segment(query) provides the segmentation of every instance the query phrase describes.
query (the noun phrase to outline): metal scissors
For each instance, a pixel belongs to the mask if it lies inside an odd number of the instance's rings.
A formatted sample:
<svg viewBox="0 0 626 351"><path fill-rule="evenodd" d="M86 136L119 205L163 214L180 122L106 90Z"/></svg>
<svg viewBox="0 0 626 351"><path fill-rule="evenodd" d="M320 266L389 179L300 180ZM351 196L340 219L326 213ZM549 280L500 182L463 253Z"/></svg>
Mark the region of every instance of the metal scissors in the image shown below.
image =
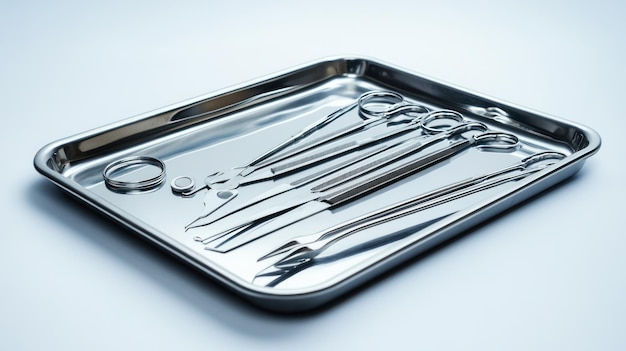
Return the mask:
<svg viewBox="0 0 626 351"><path fill-rule="evenodd" d="M281 165L267 169L254 175L238 179L237 184L231 184L231 188L262 180L269 179L307 167L313 163L317 163L336 157L341 154L380 143L380 142L414 130L421 129L425 131L427 135L435 135L425 139L412 138L395 140L381 147L375 147L374 149L338 165L335 165L324 170L295 181L287 185L282 184L266 193L256 197L240 207L225 214L218 218L196 224L200 219L207 218L210 214L199 217L187 226L186 229L207 225L236 212L279 194L302 186L322 178L336 173L351 165L365 160L388 150L403 146L400 150L364 165L356 169L337 177L344 183L361 175L391 163L403 157L407 156L456 134L471 130L479 130L484 131L488 128L482 124L465 122L461 114L451 110L438 110L430 113L426 116L412 122L408 125L381 135L342 145L340 152L336 147L324 149L312 155ZM330 180L318 186L315 190L322 191L321 187L329 188L338 184L339 180Z"/></svg>
<svg viewBox="0 0 626 351"><path fill-rule="evenodd" d="M409 176L424 170L461 152L470 147L474 147L480 150L503 151L513 151L519 147L519 141L517 137L511 134L499 132L487 131L452 143L448 146L397 166L385 173L375 175L346 186L333 192L311 193L307 196L285 202L261 212L238 225L213 235L203 241L206 249L221 252L226 252L304 219L326 210L336 208L401 180ZM258 224L264 227L254 229Z"/></svg>
<svg viewBox="0 0 626 351"><path fill-rule="evenodd" d="M566 156L560 152L545 151L531 155L512 165L493 172L463 180L399 202L371 212L316 233L297 237L287 242L258 259L260 261L280 255L284 256L271 266L280 269L292 269L297 266L308 262L339 240L368 228L384 223L436 206L509 182L520 180L557 162Z"/></svg>
<svg viewBox="0 0 626 351"><path fill-rule="evenodd" d="M403 96L397 93L389 91L370 91L361 95L356 102L359 114L363 120L308 142L304 142L298 146L277 155L269 158L265 161L258 164L259 168L271 165L307 151L313 149L372 127L388 122L395 124L409 123L430 111L427 107L406 102ZM242 175L248 174L253 172L244 172ZM397 118L401 116L405 118Z"/></svg>
<svg viewBox="0 0 626 351"><path fill-rule="evenodd" d="M359 114L363 120L349 126L320 137L309 142L304 142L287 151L278 153L291 144L286 144L280 150L276 147L242 167L236 167L230 170L211 177L207 182L212 184L219 183L231 182L231 187L237 187L236 178L246 177L260 169L270 166L305 152L375 126L393 120L393 124L418 125L422 116L431 111L425 106L407 103L401 95L391 91L370 91L361 95L356 102L340 110L351 109L358 106ZM353 146L354 142L335 147L334 154L351 151L341 149ZM255 181L265 180L268 175L260 175ZM387 137L398 134L397 130ZM299 160L296 164L302 163Z"/></svg>
<svg viewBox="0 0 626 351"><path fill-rule="evenodd" d="M305 155L290 161L279 164L269 168L263 165L264 169L246 177L235 178L230 180L234 186L271 179L277 176L294 172L357 150L363 149L382 142L420 130L429 135L450 131L459 126L463 126L465 122L462 114L452 110L438 110L419 117L410 119L405 121L403 126L399 128L394 128L382 134L344 143L337 145L330 145L312 154ZM406 141L400 138L394 145Z"/></svg>
<svg viewBox="0 0 626 351"><path fill-rule="evenodd" d="M260 155L242 167L238 167L226 172L215 172L205 178L203 187L195 189L192 181L188 187L177 187L176 182L172 182L172 190L185 197L192 196L204 189L208 190L204 198L204 210L194 221L207 217L239 194L236 188L245 184L241 179L252 172L311 149L384 122L389 119L403 114L416 113L425 113L429 111L426 107L407 103L401 95L394 92L384 91L371 91L361 95L356 102L342 108L308 126L283 142ZM322 128L357 106L359 107L359 114L366 119L356 124L342 129L330 135L315 140L290 153L282 155L273 160L262 163L267 159L275 155L288 147ZM250 180L246 183L257 182L263 180L271 179L279 175L274 172ZM295 169L283 169L282 174L294 171ZM417 117L411 117L404 120L408 122ZM304 168L305 164L296 169ZM395 121L402 124L404 121ZM185 227L188 228L193 222Z"/></svg>

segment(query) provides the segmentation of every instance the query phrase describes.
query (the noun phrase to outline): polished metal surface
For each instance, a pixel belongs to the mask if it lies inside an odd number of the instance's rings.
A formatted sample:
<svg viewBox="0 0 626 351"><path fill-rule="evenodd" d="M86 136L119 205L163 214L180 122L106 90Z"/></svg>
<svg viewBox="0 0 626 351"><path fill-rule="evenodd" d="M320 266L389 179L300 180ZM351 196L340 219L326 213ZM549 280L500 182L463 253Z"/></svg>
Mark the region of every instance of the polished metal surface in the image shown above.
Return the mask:
<svg viewBox="0 0 626 351"><path fill-rule="evenodd" d="M601 138L589 128L474 94L370 59L340 57L320 61L130 119L44 146L35 157L35 167L61 188L216 279L253 302L270 309L295 311L316 307L344 293L405 260L505 210L578 172L586 158L598 151ZM424 131L424 119L448 110L462 117ZM523 168L527 160L546 154L560 156L547 167ZM119 180L112 174L129 165L141 176ZM457 135L448 131L460 126L484 126L478 131L465 130ZM158 167L157 175L141 173L146 163ZM306 202L306 217L289 211ZM279 253L286 256L271 264L267 258ZM334 239L321 240L319 234L331 231ZM249 181L263 170L270 176ZM229 250L215 250L218 243ZM293 242L300 250L289 251ZM406 207L412 198L416 207ZM504 177L503 170L516 172ZM321 150L333 157L322 157ZM392 139L379 136L394 134Z"/></svg>
<svg viewBox="0 0 626 351"><path fill-rule="evenodd" d="M131 156L112 162L103 169L102 176L107 186L113 191L123 193L137 193L154 189L162 184L165 179L165 164L160 160L153 157L145 156ZM142 168L147 166L154 166L158 168L158 173L152 176L126 180L122 179L123 173L132 173L138 171L137 167Z"/></svg>

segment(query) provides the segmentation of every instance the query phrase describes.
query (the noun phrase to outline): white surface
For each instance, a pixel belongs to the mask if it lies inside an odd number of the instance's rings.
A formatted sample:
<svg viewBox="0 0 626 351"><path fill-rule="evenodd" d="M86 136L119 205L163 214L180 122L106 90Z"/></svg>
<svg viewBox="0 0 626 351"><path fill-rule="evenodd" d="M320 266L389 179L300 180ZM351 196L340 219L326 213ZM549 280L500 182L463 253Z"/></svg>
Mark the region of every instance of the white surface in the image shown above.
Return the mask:
<svg viewBox="0 0 626 351"><path fill-rule="evenodd" d="M568 1L485 2L319 1L297 6L288 1L240 2L109 1L93 4L76 1L5 1L0 4L0 89L5 127L0 141L4 155L0 268L0 350L12 350L273 349L322 350L330 349L519 350L626 350L626 264L624 228L624 106L626 10L619 1L572 2ZM366 55L508 101L587 125L601 133L604 146L571 181L496 219L431 254L413 262L318 313L289 317L267 314L241 302L207 280L65 196L32 169L33 155L46 143L198 95L324 57L345 54Z"/></svg>

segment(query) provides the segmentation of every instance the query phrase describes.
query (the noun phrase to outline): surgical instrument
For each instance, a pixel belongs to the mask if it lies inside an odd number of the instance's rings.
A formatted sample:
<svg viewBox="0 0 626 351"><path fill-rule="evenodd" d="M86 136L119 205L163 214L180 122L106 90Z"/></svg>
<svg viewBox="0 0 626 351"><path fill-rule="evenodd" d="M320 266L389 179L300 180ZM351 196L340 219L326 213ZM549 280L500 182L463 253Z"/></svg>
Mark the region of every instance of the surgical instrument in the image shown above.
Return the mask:
<svg viewBox="0 0 626 351"><path fill-rule="evenodd" d="M242 180L242 176L248 175L258 169L274 164L276 160L260 165L263 161L325 126L355 107L359 106L359 113L368 119L336 132L331 137L327 136L297 151L300 153L322 144L356 132L370 126L382 123L387 119L401 114L413 112L428 112L427 107L406 103L401 95L394 92L382 91L371 91L361 95L357 101L334 112L326 117L315 122L285 141L252 160L246 166L234 168L228 172L217 172L206 177L204 181L205 186L195 189L193 185L183 189L172 183L172 190L179 195L186 197L192 196L204 189L208 190L203 200L204 207L203 212L192 222L185 227L187 229L197 221L206 217L218 209L209 207L208 204L218 203L220 208L239 194L234 189L246 184L265 180L306 167L306 165L272 170L252 179ZM284 160L291 155L282 155L278 160ZM379 108L377 111L371 104Z"/></svg>
<svg viewBox="0 0 626 351"><path fill-rule="evenodd" d="M245 179L244 183L251 183L269 179L277 175L289 173L346 153L363 148L381 141L422 128L422 115L430 114L430 110L424 106L404 103L402 96L392 92L374 91L363 94L356 102L361 115L367 116L367 119L356 124L319 138L266 160L242 168L238 167L206 179L207 184L225 183L230 182L230 188L235 188L243 184L241 179ZM381 124L394 117L394 124L405 124L403 128L394 128L390 131L378 136L345 143L321 150L312 155L268 169L272 165L305 152L332 142L361 130ZM450 119L454 125L463 122L462 115L454 111L445 110L436 112L432 119ZM378 111L368 105L375 102L378 107L382 102L383 109ZM404 119L395 118L401 115L407 115ZM266 172L256 172L263 168ZM437 133L437 127L431 128Z"/></svg>
<svg viewBox="0 0 626 351"><path fill-rule="evenodd" d="M228 184L229 188L233 189L243 185L254 183L271 179L276 177L295 172L354 151L359 150L406 133L422 128L421 118L416 118L401 128L394 128L388 132L379 135L328 147L316 152L312 155L308 155L271 167L273 163L261 164L255 166L249 167L245 173L235 174L226 172L213 177L207 177L206 183L210 185L215 184ZM455 111L440 111L433 117L442 119L445 118L451 120L454 118L452 125L461 124L463 120L462 116Z"/></svg>
<svg viewBox="0 0 626 351"><path fill-rule="evenodd" d="M269 287L273 287L301 272L314 266L330 264L371 250L379 248L406 238L442 220L447 217L451 216L456 212L452 212L439 217L435 218L398 230L393 231L389 233L385 232L380 233L372 238L364 238L354 245L345 245L329 253L325 249L320 251L319 254L297 265L283 265L279 267L271 265L260 271L256 274L252 280L252 284ZM321 255L322 251L326 255ZM328 248L332 245L327 245Z"/></svg>
<svg viewBox="0 0 626 351"><path fill-rule="evenodd" d="M412 126L413 129L421 128L429 134L436 134L424 140L412 139L414 140L398 140L379 149L375 148L376 152L368 152L344 163L329 168L312 176L305 177L306 181L297 181L289 186L283 185L277 191L273 189L250 201L237 209L209 222L193 225L198 221L207 217L206 212L184 228L189 229L210 224L221 218L266 199L284 192L304 185L321 178L326 175L330 175L343 169L355 163L366 159L388 149L401 145L406 145L400 151L362 166L357 170L341 176L342 183L355 178L359 175L391 163L407 155L412 154L422 149L447 138L452 135L470 130L479 130L486 131L487 127L482 124L471 122L463 122L463 117L459 112L448 110L439 110L431 113ZM238 186L269 179L309 166L312 161L319 162L341 154L332 149L323 151L300 161L296 161L268 169L255 175L233 180L225 183L226 188L233 189ZM345 149L341 153L349 152L362 147L366 147L399 134L399 131L393 131L380 136L367 138L350 145L356 146ZM435 125L442 120L447 121L447 124ZM330 188L329 182L324 183L326 188ZM335 180L330 183L336 183L339 181Z"/></svg>
<svg viewBox="0 0 626 351"><path fill-rule="evenodd" d="M393 120L393 124L397 124L411 122L414 118L411 114L417 114L422 115L431 111L425 106L407 103L401 95L397 93L388 91L370 91L361 95L357 101L358 111L363 120L354 124L347 126L327 135L322 136L309 142L304 142L300 145L289 150L274 156L259 164L260 167L271 165L304 152L358 132L381 124L385 122ZM401 115L408 116L403 119L397 119Z"/></svg>
<svg viewBox="0 0 626 351"><path fill-rule="evenodd" d="M289 183L282 183L259 196L258 196L242 205L238 208L206 223L192 226L197 222L207 217L218 209L211 209L207 208L208 199L205 199L205 212L199 216L185 227L185 231L195 227L207 225L224 217L262 201L290 190L300 187L315 181L335 172L342 170L352 165L377 154L391 147L390 145L380 145L365 153L352 158L341 163L322 170ZM231 192L235 192L237 190L232 189ZM220 204L221 208L225 203ZM229 197L226 202L231 199ZM218 197L220 196L218 192Z"/></svg>
<svg viewBox="0 0 626 351"><path fill-rule="evenodd" d="M537 172L557 162L566 156L560 152L545 151L531 155L512 165L496 171L457 182L393 204L371 212L319 232L294 238L258 259L260 261L283 254L285 255L273 265L278 268L291 268L312 259L335 242L365 229L439 205L511 181L515 181Z"/></svg>
<svg viewBox="0 0 626 351"><path fill-rule="evenodd" d="M519 141L517 137L511 134L496 132L485 132L478 135L473 135L467 139L457 141L446 147L400 165L386 173L373 176L328 194L323 194L314 193L273 207L261 212L237 226L233 227L215 235L206 243L205 249L221 252L226 252L299 221L329 209L335 208L392 184L449 158L472 146L478 149L501 151L511 151L519 148ZM255 226L259 221L263 221L264 230L257 229L250 231L245 230L249 226ZM277 215L282 213L286 215L278 217Z"/></svg>
<svg viewBox="0 0 626 351"><path fill-rule="evenodd" d="M357 101L338 110L306 127L280 144L279 144L255 158L244 166L235 168L228 172L216 172L206 177L204 181L204 187L194 188L195 184L186 188L178 187L174 181L172 184L172 190L179 195L186 197L192 196L204 189L208 189L204 197L204 209L200 216L198 216L194 222L209 215L239 194L234 189L241 185L241 182L229 181L236 178L250 170L254 171L257 168L251 168L263 161L327 125L357 106L361 107L362 113L375 115L393 112L398 110L398 105L407 105L401 95L393 92L373 91L361 95ZM367 108L367 102L386 102L388 107L378 112ZM220 205L216 208L208 207L208 204L215 203L215 197ZM353 128L343 130L347 134L360 129L353 126ZM108 181L107 173L104 173L105 181ZM361 126L365 128L366 122ZM415 109L418 107L410 107Z"/></svg>
<svg viewBox="0 0 626 351"><path fill-rule="evenodd" d="M200 191L206 188L210 190L214 184L222 183L229 179L236 177L242 174L246 174L246 171L295 143L321 129L346 113L358 106L358 100L339 109L307 126L281 143L271 148L247 163L246 165L234 168L228 172L217 172L206 177L205 180L205 187L200 188L180 193L184 196L191 196ZM389 96L395 98L400 103L403 99L401 95L392 92L388 92Z"/></svg>
<svg viewBox="0 0 626 351"><path fill-rule="evenodd" d="M402 96L394 92L382 91L371 91L363 94L354 102L337 110L323 118L318 120L304 128L281 143L268 150L243 166L234 168L230 171L214 177L212 183L223 182L241 175L245 176L255 170L253 167L282 151L286 148L319 130L334 121L341 116L358 106L363 110L375 117L379 117L381 121L387 112L398 110L398 105L406 105ZM366 104L368 101L377 102L385 102L386 108L378 112L367 109ZM337 136L338 137L344 134L349 134L362 128L369 124L365 122L342 130L342 134ZM414 107L419 105L410 105ZM419 106L420 108L425 109L424 107ZM394 112L393 115L398 114ZM370 121L377 121L373 119Z"/></svg>
<svg viewBox="0 0 626 351"><path fill-rule="evenodd" d="M401 128L394 128L385 133L355 141L345 143L323 149L313 154L293 160L289 162L265 169L263 172L259 172L244 178L244 182L249 183L269 179L276 176L293 172L310 166L375 144L387 140L403 135L416 130L422 130L427 134L436 134L444 132L455 132L457 127L462 129L465 126L462 114L452 110L440 110L429 113L422 117L413 119ZM438 124L436 123L443 121L445 123ZM233 179L233 182L238 181Z"/></svg>

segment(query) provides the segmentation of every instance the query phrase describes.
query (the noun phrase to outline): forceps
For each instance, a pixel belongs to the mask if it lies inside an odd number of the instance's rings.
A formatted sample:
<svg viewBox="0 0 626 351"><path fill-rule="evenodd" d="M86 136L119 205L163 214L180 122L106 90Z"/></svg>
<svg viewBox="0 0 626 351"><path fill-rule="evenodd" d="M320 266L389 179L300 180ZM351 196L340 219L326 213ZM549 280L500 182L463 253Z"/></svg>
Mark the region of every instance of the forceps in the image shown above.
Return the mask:
<svg viewBox="0 0 626 351"><path fill-rule="evenodd" d="M517 181L546 168L564 158L564 154L558 152L546 151L529 156L512 165L496 171L457 182L379 209L316 233L297 237L287 242L258 259L260 261L283 254L282 258L271 266L281 270L292 269L310 261L336 242L360 231L430 208L512 181Z"/></svg>
<svg viewBox="0 0 626 351"><path fill-rule="evenodd" d="M516 136L506 133L488 131L453 143L446 147L402 164L383 174L378 174L328 194L320 193L312 193L306 196L273 207L259 213L244 223L211 236L205 243L205 249L220 252L228 251L297 222L329 209L335 208L385 187L447 159L470 147L475 147L480 150L505 151L513 151L519 147L519 141ZM265 228L248 231L261 223Z"/></svg>
<svg viewBox="0 0 626 351"><path fill-rule="evenodd" d="M487 127L478 123L464 122L463 117L460 113L450 110L438 110L430 113L426 116L410 123L409 127L404 127L400 130L393 130L385 134L346 144L339 148L335 147L321 151L311 156L305 157L289 163L268 169L255 175L240 179L238 183L234 184L230 182L231 188L250 183L269 179L307 167L311 164L321 162L347 152L369 146L412 130L421 129L428 134L435 134L429 139L419 140L414 137L410 140L401 139L370 151L349 160L286 185L281 185L251 200L238 208L210 221L194 225L198 221L208 217L212 212L201 216L186 226L186 229L207 225L236 212L279 194L308 184L323 177L340 171L351 165L364 160L387 150L403 145L402 149L392 154L362 166L357 169L337 177L338 179L326 182L313 189L319 192L357 177L363 174L384 166L458 133L474 130L486 131ZM441 125L436 123L444 121Z"/></svg>

